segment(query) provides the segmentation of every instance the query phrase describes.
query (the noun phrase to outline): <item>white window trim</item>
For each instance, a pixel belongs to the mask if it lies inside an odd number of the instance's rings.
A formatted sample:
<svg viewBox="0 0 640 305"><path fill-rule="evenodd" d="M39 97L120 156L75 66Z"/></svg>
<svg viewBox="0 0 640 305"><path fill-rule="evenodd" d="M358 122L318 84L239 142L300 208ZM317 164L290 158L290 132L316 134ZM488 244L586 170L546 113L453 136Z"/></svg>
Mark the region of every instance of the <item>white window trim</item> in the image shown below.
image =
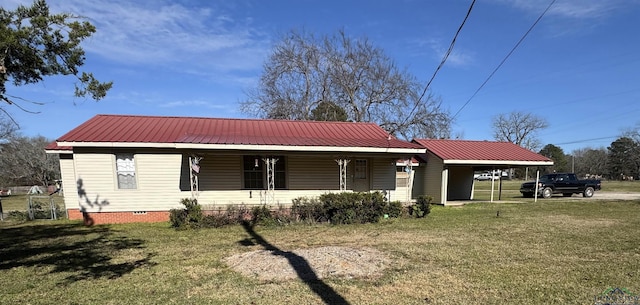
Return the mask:
<svg viewBox="0 0 640 305"><path fill-rule="evenodd" d="M137 190L139 187L138 176L137 171L138 173L136 158L136 153L113 153L114 166L115 190L123 190L125 191L130 190ZM119 177L120 173L133 174L135 184L133 188L122 188L120 185ZM130 156L133 164L131 166L132 168L127 169L119 170L119 166L118 162L119 158L123 156ZM124 160L123 158L119 160Z"/></svg>

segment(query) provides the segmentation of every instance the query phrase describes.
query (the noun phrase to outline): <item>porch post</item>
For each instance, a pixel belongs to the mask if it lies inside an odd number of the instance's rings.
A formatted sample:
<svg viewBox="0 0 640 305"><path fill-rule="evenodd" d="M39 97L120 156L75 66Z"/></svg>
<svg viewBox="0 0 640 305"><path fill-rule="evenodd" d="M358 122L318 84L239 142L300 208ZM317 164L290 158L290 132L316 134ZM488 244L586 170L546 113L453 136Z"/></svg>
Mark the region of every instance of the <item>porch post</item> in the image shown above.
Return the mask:
<svg viewBox="0 0 640 305"><path fill-rule="evenodd" d="M279 159L267 157L262 159L265 162L266 166L267 191L266 192L266 204L271 205L275 204L275 165L278 160Z"/></svg>
<svg viewBox="0 0 640 305"><path fill-rule="evenodd" d="M204 158L202 157L194 156L190 156L189 159L190 186L192 200L193 199L197 199L199 195L199 182L198 177L200 169L200 167L199 162Z"/></svg>
<svg viewBox="0 0 640 305"><path fill-rule="evenodd" d="M343 192L347 190L347 173L348 163L352 160L342 158L341 159L337 159L335 160L339 166L339 183L340 191L342 191Z"/></svg>
<svg viewBox="0 0 640 305"><path fill-rule="evenodd" d="M412 190L413 182L413 175L414 175L412 167L412 159L408 159L406 162L405 172L406 171L408 175L407 179L406 192L406 203L410 203L411 201Z"/></svg>

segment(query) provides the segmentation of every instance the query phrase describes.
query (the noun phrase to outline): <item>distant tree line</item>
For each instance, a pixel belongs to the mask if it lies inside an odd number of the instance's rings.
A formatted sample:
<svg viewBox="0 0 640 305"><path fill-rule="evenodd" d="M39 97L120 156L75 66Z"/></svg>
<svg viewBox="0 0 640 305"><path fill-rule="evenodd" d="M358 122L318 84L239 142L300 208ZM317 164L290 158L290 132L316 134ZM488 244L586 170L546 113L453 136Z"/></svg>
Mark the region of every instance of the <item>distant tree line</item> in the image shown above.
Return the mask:
<svg viewBox="0 0 640 305"><path fill-rule="evenodd" d="M43 136L27 137L19 134L15 125L6 118L0 117L0 188L5 188L11 186L18 186L35 185L46 186L55 182L55 180L60 178L59 162L59 158L57 154L47 154L44 149L51 141Z"/></svg>
<svg viewBox="0 0 640 305"><path fill-rule="evenodd" d="M633 132L628 132L611 143L608 147L594 148L583 148L575 150L570 154L565 154L561 148L552 144L546 145L539 153L550 158L554 161L554 166L540 168L541 173L555 172L574 172L582 177L599 177L614 180L636 180L640 179L640 138L637 131Z"/></svg>
<svg viewBox="0 0 640 305"><path fill-rule="evenodd" d="M574 172L582 177L598 177L616 180L640 180L640 125L627 131L620 137L611 143L609 147L594 148L590 147L578 149L567 155L561 148L551 143L538 150L541 142L537 134L541 130L550 126L544 118L525 112L515 111L510 113L499 114L493 118L492 126L495 140L499 141L510 142L539 153L553 160L555 165L536 168L543 174L555 172ZM516 177L523 177L527 175L524 169L517 169L515 173Z"/></svg>

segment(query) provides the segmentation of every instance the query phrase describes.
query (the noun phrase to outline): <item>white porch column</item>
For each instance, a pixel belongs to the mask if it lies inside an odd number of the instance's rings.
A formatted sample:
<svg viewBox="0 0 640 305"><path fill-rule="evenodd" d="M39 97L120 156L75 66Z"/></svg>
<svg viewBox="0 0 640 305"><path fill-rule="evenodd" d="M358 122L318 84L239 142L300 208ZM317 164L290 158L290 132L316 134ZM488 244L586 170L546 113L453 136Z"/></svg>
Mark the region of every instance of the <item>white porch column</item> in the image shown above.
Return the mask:
<svg viewBox="0 0 640 305"><path fill-rule="evenodd" d="M348 163L352 160L341 158L343 159L337 159L335 160L339 166L339 183L340 191L344 192L345 191L347 190L347 173Z"/></svg>
<svg viewBox="0 0 640 305"><path fill-rule="evenodd" d="M413 160L409 159L405 161L405 171L408 175L407 179L406 192L406 203L410 203L411 201L412 189L413 185L414 173L412 167L412 161Z"/></svg>
<svg viewBox="0 0 640 305"><path fill-rule="evenodd" d="M199 195L199 182L198 177L200 169L200 167L199 163L203 158L204 157L194 156L193 155L189 157L189 165L190 181L190 185L191 195L192 199L197 199Z"/></svg>
<svg viewBox="0 0 640 305"><path fill-rule="evenodd" d="M279 159L270 157L267 157L262 159L266 166L266 174L267 186L265 202L266 204L271 205L275 204L275 165Z"/></svg>

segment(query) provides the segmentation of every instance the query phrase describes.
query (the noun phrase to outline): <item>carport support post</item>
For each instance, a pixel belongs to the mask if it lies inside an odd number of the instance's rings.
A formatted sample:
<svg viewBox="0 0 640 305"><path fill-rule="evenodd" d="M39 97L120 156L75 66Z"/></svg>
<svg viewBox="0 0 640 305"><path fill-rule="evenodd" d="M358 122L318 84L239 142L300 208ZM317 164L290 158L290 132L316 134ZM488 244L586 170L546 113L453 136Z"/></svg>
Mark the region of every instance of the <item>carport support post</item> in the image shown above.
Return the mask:
<svg viewBox="0 0 640 305"><path fill-rule="evenodd" d="M492 168L491 177L491 197L490 201L493 202L494 200L494 189L495 183L494 176L495 170L496 169Z"/></svg>
<svg viewBox="0 0 640 305"><path fill-rule="evenodd" d="M499 194L498 198L499 202L501 200L502 188L502 172L500 172L499 181Z"/></svg>
<svg viewBox="0 0 640 305"><path fill-rule="evenodd" d="M534 196L534 202L537 202L538 194L539 177L539 169L536 173L535 191L534 193L535 195L534 194L535 198Z"/></svg>

